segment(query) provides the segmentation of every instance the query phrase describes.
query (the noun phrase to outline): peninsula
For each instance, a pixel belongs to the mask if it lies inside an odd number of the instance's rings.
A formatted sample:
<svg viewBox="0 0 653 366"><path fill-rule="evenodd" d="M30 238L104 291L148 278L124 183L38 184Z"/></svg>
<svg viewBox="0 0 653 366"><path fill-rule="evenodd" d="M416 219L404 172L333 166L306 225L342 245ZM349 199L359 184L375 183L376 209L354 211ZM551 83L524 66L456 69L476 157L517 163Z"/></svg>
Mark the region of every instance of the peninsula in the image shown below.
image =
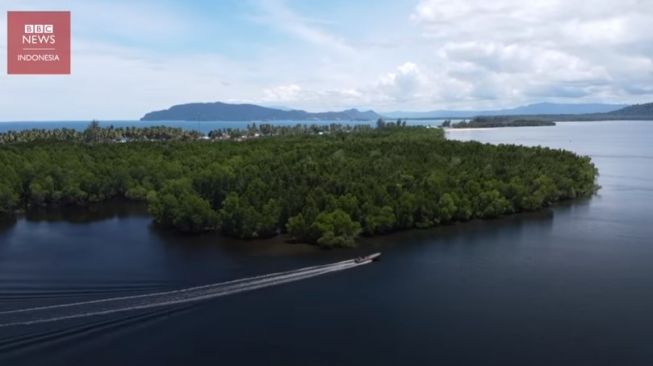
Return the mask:
<svg viewBox="0 0 653 366"><path fill-rule="evenodd" d="M284 233L292 240L327 247L353 246L359 235L377 235L399 230L429 227L474 219L488 219L519 212L537 210L555 202L593 195L596 189L597 170L589 158L565 151L543 148L445 140L443 130L423 127L409 127L399 121L379 123L378 127L341 125L322 127L303 126L276 128L269 125L251 126L247 131L217 131L208 137L198 133L162 127L135 129L100 128L96 122L81 134L70 130L17 132L1 135L0 152L0 215L10 216L17 210L27 210L42 206L81 205L118 198L147 202L151 214L158 225L186 232L219 231L228 236L245 239L265 238Z"/></svg>
<svg viewBox="0 0 653 366"><path fill-rule="evenodd" d="M556 126L555 122L548 120L533 118L502 116L495 116L493 117L477 117L469 121L470 122L464 121L453 123L448 120L443 123L442 127L450 127L455 129L468 128L487 128L510 127L523 127L546 126Z"/></svg>

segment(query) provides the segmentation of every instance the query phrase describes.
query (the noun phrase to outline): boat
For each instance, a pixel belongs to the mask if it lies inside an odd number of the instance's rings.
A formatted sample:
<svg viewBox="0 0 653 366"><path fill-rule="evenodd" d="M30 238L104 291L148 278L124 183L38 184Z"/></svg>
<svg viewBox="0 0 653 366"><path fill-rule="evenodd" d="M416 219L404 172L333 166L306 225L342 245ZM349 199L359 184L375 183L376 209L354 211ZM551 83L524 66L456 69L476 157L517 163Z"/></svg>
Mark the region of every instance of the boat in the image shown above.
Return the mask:
<svg viewBox="0 0 653 366"><path fill-rule="evenodd" d="M364 256L358 257L353 261L356 263L361 263L368 262L379 261L381 256L381 253L379 252Z"/></svg>

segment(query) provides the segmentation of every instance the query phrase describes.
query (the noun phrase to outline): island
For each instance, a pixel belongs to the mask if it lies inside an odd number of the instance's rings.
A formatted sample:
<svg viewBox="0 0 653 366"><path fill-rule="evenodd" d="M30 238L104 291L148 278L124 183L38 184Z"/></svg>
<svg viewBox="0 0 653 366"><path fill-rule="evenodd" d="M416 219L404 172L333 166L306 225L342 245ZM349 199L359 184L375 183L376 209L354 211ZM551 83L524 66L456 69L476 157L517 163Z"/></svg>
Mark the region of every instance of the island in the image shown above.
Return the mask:
<svg viewBox="0 0 653 366"><path fill-rule="evenodd" d="M352 109L336 112L328 112L312 113L301 110L285 110L260 106L251 104L233 104L216 102L214 103L195 103L176 105L164 110L151 112L142 117L140 121L277 121L281 120L292 121L308 120L353 121L372 121L381 117L373 111L360 111L356 109Z"/></svg>
<svg viewBox="0 0 653 366"><path fill-rule="evenodd" d="M83 132L68 130L35 130L0 134L0 215L11 216L20 210L65 205L88 205L118 198L146 202L156 225L184 232L220 231L225 235L243 239L266 238L282 234L292 241L311 243L327 248L353 246L360 235L371 236L402 230L435 226L537 210L557 202L591 196L596 190L597 169L588 157L557 149L452 141L445 139L443 128L409 127L399 121L379 123L377 127L348 125L277 127L269 125L252 125L246 130L229 133L218 131L209 135L164 127L115 129L92 124Z"/></svg>

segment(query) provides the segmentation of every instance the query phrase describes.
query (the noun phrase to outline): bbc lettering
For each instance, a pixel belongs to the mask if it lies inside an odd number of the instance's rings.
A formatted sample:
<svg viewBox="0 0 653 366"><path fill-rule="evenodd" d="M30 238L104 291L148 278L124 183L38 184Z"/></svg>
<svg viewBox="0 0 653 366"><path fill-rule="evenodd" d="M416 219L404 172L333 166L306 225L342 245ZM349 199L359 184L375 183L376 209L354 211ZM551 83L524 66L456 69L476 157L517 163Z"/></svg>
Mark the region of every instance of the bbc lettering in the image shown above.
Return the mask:
<svg viewBox="0 0 653 366"><path fill-rule="evenodd" d="M24 33L27 34L50 34L54 33L54 26L51 24L26 24L24 28Z"/></svg>
<svg viewBox="0 0 653 366"><path fill-rule="evenodd" d="M22 43L29 45L44 45L42 44L54 45L56 42L54 31L54 25L50 24L25 24L24 29L24 35L22 35Z"/></svg>

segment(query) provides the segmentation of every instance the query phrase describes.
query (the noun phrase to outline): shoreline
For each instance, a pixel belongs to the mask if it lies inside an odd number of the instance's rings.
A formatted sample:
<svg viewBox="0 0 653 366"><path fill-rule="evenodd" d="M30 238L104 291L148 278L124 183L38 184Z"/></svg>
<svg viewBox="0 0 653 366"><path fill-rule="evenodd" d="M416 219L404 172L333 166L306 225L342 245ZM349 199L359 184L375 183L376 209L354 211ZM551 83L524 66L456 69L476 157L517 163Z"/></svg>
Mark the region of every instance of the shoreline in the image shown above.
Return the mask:
<svg viewBox="0 0 653 366"><path fill-rule="evenodd" d="M219 245L233 250L272 256L301 254L322 253L337 250L357 251L370 246L375 249L379 245L394 245L393 237L417 235L451 229L457 230L462 228L483 226L495 223L499 226L526 219L552 219L555 209L569 209L587 204L594 196L559 201L533 211L522 211L491 218L475 218L464 221L455 221L422 228L416 227L404 229L398 229L374 235L361 235L356 240L356 246L349 247L324 248L314 244L294 241L288 233L281 233L271 237L242 239L226 235L219 231L207 231L195 233L179 232L172 228L161 227L155 223L154 218L148 211L146 202L123 199L114 199L104 202L98 202L83 206L54 206L17 210L17 214L0 218L0 229L9 230L22 220L35 222L74 223L91 224L121 218L148 217L150 230L158 236L165 236L169 238L183 240L204 239L214 237Z"/></svg>

